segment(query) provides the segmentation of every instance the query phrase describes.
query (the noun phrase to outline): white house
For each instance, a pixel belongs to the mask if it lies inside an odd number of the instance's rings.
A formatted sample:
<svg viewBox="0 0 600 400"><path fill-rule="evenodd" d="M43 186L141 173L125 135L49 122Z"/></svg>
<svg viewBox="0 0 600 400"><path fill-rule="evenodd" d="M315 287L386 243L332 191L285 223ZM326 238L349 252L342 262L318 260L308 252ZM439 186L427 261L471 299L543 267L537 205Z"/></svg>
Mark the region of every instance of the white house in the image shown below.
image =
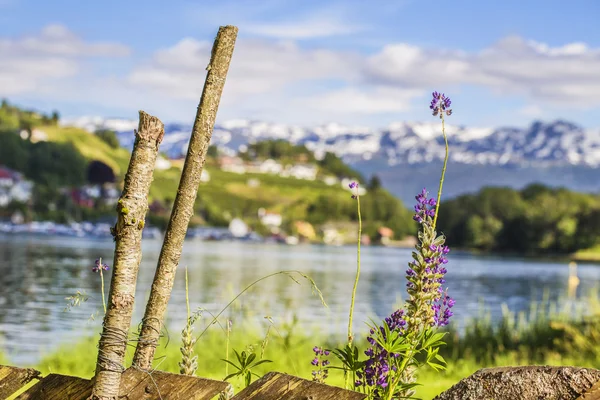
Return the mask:
<svg viewBox="0 0 600 400"><path fill-rule="evenodd" d="M323 182L329 186L331 186L337 184L339 181L337 177L333 176L326 176L323 178Z"/></svg>
<svg viewBox="0 0 600 400"><path fill-rule="evenodd" d="M289 176L294 177L298 179L315 180L317 175L317 166L310 164L295 164L284 171L280 176Z"/></svg>
<svg viewBox="0 0 600 400"><path fill-rule="evenodd" d="M11 199L8 192L1 188L0 189L0 207L4 207L8 205L10 203Z"/></svg>
<svg viewBox="0 0 600 400"><path fill-rule="evenodd" d="M282 217L279 213L269 212L263 208L258 209L258 216L262 224L266 226L276 228L281 226L282 222Z"/></svg>
<svg viewBox="0 0 600 400"><path fill-rule="evenodd" d="M22 180L13 185L10 191L10 197L14 200L19 202L24 203L30 200L32 196L33 188L34 184L30 181Z"/></svg>
<svg viewBox="0 0 600 400"><path fill-rule="evenodd" d="M282 173L283 167L281 164L276 161L272 159L268 159L266 160L265 160L260 164L259 169L261 173L278 174Z"/></svg>
<svg viewBox="0 0 600 400"><path fill-rule="evenodd" d="M167 170L171 168L172 164L169 160L162 156L159 156L156 160L155 165L155 169L158 170Z"/></svg>
<svg viewBox="0 0 600 400"><path fill-rule="evenodd" d="M14 184L16 179L15 175L13 171L9 169L4 167L0 167L0 187L10 187Z"/></svg>
<svg viewBox="0 0 600 400"><path fill-rule="evenodd" d="M234 237L243 237L247 235L249 231L249 230L247 226L241 219L235 218L230 222L228 229Z"/></svg>
<svg viewBox="0 0 600 400"><path fill-rule="evenodd" d="M220 166L223 171L232 172L242 174L246 173L246 168L242 159L238 157L223 156L219 158L219 162Z"/></svg>
<svg viewBox="0 0 600 400"><path fill-rule="evenodd" d="M208 171L204 169L203 169L201 173L200 181L205 183L210 181L210 175Z"/></svg>

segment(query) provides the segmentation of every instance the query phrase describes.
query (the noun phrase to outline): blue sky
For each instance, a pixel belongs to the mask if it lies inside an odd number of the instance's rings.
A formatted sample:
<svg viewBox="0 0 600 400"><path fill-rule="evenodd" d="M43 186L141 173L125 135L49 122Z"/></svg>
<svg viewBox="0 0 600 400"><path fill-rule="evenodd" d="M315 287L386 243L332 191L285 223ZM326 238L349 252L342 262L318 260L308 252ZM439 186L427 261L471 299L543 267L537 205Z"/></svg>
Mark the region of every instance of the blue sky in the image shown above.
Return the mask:
<svg viewBox="0 0 600 400"><path fill-rule="evenodd" d="M66 117L89 116L136 118L140 108L167 121L192 122L202 88L211 45L219 25L238 25L239 35L219 112L219 119L248 118L303 125L311 125L335 121L344 124L383 127L394 121L425 121L431 118L428 107L431 90L445 91L454 101L453 123L473 126L524 125L536 119L566 118L587 127L598 127L597 117L600 107L600 31L596 27L600 9L599 1L468 1L432 2L404 0L370 1L252 1L248 0L182 1L56 1L0 0L0 95L15 103L48 111L56 108Z"/></svg>

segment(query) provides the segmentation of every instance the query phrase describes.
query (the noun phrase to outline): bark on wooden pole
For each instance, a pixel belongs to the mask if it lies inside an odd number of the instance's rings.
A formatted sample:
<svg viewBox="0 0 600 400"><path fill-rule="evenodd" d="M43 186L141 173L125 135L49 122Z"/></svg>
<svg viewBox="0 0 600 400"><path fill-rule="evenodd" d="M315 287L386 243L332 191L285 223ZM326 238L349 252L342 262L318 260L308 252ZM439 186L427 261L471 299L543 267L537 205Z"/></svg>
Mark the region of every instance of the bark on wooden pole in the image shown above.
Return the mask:
<svg viewBox="0 0 600 400"><path fill-rule="evenodd" d="M238 30L235 26L220 27L214 43L205 83L197 113L179 185L158 262L156 271L141 328L133 362L135 366L144 369L151 368L165 313L172 289L174 280L189 222L193 214L202 171L213 130L217 112L234 48Z"/></svg>
<svg viewBox="0 0 600 400"><path fill-rule="evenodd" d="M159 119L140 110L139 115L139 124L129 165L125 178L123 191L117 205L118 222L111 230L115 240L115 247L112 276L107 309L103 324L103 329L99 343L94 385L91 400L116 400L118 395L126 348L134 301L137 277L141 260L141 246L142 232L148 207L148 196L159 147L164 134L164 125Z"/></svg>
<svg viewBox="0 0 600 400"><path fill-rule="evenodd" d="M505 367L481 369L434 398L434 400L476 400L483 399L506 400L579 400L596 399L593 388L594 383L600 381L600 370L575 367L529 366L522 367Z"/></svg>

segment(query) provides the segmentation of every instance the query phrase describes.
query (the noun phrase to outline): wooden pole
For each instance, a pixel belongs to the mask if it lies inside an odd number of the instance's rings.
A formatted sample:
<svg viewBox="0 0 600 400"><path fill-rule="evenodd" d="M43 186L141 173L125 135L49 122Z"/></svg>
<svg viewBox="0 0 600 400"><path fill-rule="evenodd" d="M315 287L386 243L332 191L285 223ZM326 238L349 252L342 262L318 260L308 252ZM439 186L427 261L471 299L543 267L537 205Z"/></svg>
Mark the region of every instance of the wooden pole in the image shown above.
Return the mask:
<svg viewBox="0 0 600 400"><path fill-rule="evenodd" d="M153 176L159 146L165 133L163 123L157 118L140 110L139 115L139 124L129 165L125 178L123 191L117 205L118 222L111 230L115 240L114 267L110 288L107 311L104 318L103 329L99 342L96 369L91 400L116 400L118 395L126 348L134 301L137 277L142 254L141 249L142 232L148 205L148 195Z"/></svg>
<svg viewBox="0 0 600 400"><path fill-rule="evenodd" d="M210 142L220 100L236 41L238 28L234 26L220 27L214 43L205 83L197 113L178 189L163 243L144 316L134 357L133 365L143 369L151 368L169 298L173 287L176 270L179 262L189 222L192 217L206 155Z"/></svg>

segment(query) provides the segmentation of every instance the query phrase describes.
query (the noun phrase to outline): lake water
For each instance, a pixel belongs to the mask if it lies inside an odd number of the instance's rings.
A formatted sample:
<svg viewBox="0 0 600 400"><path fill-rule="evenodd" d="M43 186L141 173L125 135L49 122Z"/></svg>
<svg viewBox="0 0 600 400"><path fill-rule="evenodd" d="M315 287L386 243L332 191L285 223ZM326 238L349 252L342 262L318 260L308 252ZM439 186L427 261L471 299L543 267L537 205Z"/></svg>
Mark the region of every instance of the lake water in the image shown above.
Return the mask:
<svg viewBox="0 0 600 400"><path fill-rule="evenodd" d="M243 295L237 303L242 309L232 309L234 324L241 313L259 323L269 314L277 325L290 320L295 313L299 319L299 328L343 335L346 329L349 302L356 266L356 250L352 247L332 247L307 245L291 246L234 242L210 242L188 241L185 246L168 311L167 323L172 337L178 334L186 319L184 265L189 267L190 299L193 308L202 307L216 313L248 284L261 277L282 270L298 270L311 276L323 293L329 308L324 308L305 281L298 285L284 275L268 278ZM45 354L64 344L98 332L101 320L88 322L89 315L101 310L100 277L91 271L94 260L101 256L111 265L114 243L110 240L98 240L58 237L0 236L0 348L12 362L21 365L33 365ZM461 323L478 315L483 301L494 319L501 317L501 304L506 303L512 311L528 310L532 298L541 299L546 289L552 301L564 297L567 290L568 266L563 262L538 261L479 257L451 252L447 278L450 294L456 299L455 320ZM364 331L364 322L373 317L378 319L389 314L405 295L404 273L411 251L407 249L372 247L362 247L362 274L358 290L355 317L355 332ZM144 254L138 281L138 289L133 324L137 324L142 316L160 250L161 241L149 240L143 243ZM578 274L581 281L577 293L586 293L600 284L600 264L579 265ZM66 298L78 290L84 290L93 297L81 306L65 312Z"/></svg>

